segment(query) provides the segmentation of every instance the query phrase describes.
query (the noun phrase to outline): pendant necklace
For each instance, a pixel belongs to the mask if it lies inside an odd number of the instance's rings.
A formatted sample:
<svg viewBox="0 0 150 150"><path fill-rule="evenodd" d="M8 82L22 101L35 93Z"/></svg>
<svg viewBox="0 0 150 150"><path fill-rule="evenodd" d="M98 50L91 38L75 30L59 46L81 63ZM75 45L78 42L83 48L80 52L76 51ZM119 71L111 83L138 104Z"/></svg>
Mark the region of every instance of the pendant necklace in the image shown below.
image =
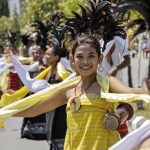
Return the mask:
<svg viewBox="0 0 150 150"><path fill-rule="evenodd" d="M75 92L74 90L75 95L70 101L70 109L72 112L76 112L80 109L81 103L79 98L85 91L86 90L91 86L93 85L94 82L95 84L96 79L92 84L90 84L83 90L81 90L81 92L77 97L76 90L76 89L79 84L81 80L77 83L77 84L75 88Z"/></svg>

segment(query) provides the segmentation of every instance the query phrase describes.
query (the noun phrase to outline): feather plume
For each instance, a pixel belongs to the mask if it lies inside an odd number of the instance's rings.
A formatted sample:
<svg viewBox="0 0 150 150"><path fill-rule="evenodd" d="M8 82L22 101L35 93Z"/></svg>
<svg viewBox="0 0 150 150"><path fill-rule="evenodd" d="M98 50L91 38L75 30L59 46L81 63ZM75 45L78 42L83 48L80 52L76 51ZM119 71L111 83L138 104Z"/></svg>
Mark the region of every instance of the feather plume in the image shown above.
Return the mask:
<svg viewBox="0 0 150 150"><path fill-rule="evenodd" d="M145 19L141 18L138 18L129 22L128 28L133 27L131 26L137 25L140 27L136 29L138 30L136 32L135 30L134 36L138 35L138 34L147 31L145 30L150 30L150 17L149 13L150 9L150 1L148 0L126 0L128 1L121 0L119 4L115 10L117 12L123 12L121 13L125 14L130 10L132 9L138 11L144 18Z"/></svg>
<svg viewBox="0 0 150 150"><path fill-rule="evenodd" d="M113 37L117 35L117 36L121 36L122 38L126 38L126 33L124 29L124 26L120 26L123 21L118 17L114 15L113 10L113 9L110 2L109 1L99 0L98 1L94 0L87 0L87 3L85 7L80 5L79 6L81 11L80 13L72 12L74 16L73 18L69 18L67 22L66 21L66 25L75 30L76 35L79 34L86 33L103 37L104 40L108 42L108 41L112 40Z"/></svg>

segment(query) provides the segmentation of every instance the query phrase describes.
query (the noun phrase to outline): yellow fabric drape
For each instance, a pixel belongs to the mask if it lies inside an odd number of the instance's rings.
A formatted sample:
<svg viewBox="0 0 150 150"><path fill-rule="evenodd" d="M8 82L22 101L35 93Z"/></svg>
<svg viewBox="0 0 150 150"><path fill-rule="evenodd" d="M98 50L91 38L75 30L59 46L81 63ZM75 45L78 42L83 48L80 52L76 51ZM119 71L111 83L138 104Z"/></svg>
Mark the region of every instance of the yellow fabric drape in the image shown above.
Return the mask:
<svg viewBox="0 0 150 150"><path fill-rule="evenodd" d="M7 119L7 118L32 106L41 101L46 100L47 100L48 97L53 95L57 92L59 92L59 90L64 89L73 85L75 85L79 82L80 78L81 77L77 77L73 79L66 82L61 83L47 89L39 92L35 94L18 101L15 102L9 105L4 107L5 108L0 109L0 120L2 120ZM134 94L124 94L106 93L102 92L101 95L101 97L106 99L106 101L111 102L129 102L134 101L140 99L141 99L147 102L150 102L150 97L149 95L139 94L140 95ZM99 81L104 81L104 78L100 77L102 76L97 76L98 79L99 77ZM106 79L106 81L101 83L101 87L104 88L105 85L102 85L108 81Z"/></svg>
<svg viewBox="0 0 150 150"><path fill-rule="evenodd" d="M28 88L24 86L25 87L23 87L17 91L15 93L11 94L6 91L3 94L1 98L0 105L4 106L14 102L21 99L29 93L29 92ZM60 63L58 63L57 66L58 78L60 78L62 80L66 79L71 73L66 70L64 66ZM37 79L41 79L45 77L48 73L51 73L51 67L49 67L46 69L34 78Z"/></svg>
<svg viewBox="0 0 150 150"><path fill-rule="evenodd" d="M0 86L3 91L5 91L7 88L7 76L10 71L10 69L7 69L0 77Z"/></svg>
<svg viewBox="0 0 150 150"><path fill-rule="evenodd" d="M70 86L75 85L79 82L79 78L81 77L76 77L78 78L75 78L66 82L55 85L49 88L32 95L24 98L20 100L6 106L0 109L0 120L4 120L19 112L20 112L34 105L39 102L44 100L51 95L55 94L57 92L62 89L66 88Z"/></svg>
<svg viewBox="0 0 150 150"><path fill-rule="evenodd" d="M60 80L65 80L71 73L65 69L64 65L63 65L60 63L57 64L58 80L60 77Z"/></svg>
<svg viewBox="0 0 150 150"><path fill-rule="evenodd" d="M25 57L19 56L18 58L21 63L24 64L31 64L33 60L33 57Z"/></svg>
<svg viewBox="0 0 150 150"><path fill-rule="evenodd" d="M142 100L146 102L147 103L149 103L150 101L150 96L145 94L123 94L109 93L101 93L101 97L106 99L106 101L111 102L128 102L126 103L132 102L138 100Z"/></svg>
<svg viewBox="0 0 150 150"><path fill-rule="evenodd" d="M21 99L29 93L29 91L27 87L23 86L22 88L15 92L16 93L11 94L6 91L4 92L1 98L0 105L5 106L3 105L7 105ZM44 78L47 74L49 71L50 73L51 67L49 67L43 71L34 78L36 79L40 79Z"/></svg>
<svg viewBox="0 0 150 150"><path fill-rule="evenodd" d="M4 122L0 120L0 128L3 128L4 126Z"/></svg>

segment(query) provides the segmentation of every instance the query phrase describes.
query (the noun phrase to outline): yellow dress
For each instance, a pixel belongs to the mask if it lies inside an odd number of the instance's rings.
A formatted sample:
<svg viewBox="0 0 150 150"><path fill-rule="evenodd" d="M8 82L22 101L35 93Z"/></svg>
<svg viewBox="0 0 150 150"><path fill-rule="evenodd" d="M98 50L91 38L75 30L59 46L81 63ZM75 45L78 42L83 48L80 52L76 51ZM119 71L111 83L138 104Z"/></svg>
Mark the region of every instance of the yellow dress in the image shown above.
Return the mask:
<svg viewBox="0 0 150 150"><path fill-rule="evenodd" d="M109 131L104 128L104 120L106 109L108 102L100 97L100 95L88 93L89 94L83 94L80 98L81 107L80 108L77 112L71 112L69 105L70 105L68 101L67 108L67 130L65 142L65 146L64 150L106 150L119 140L119 136L117 131ZM112 112L115 108L114 103L109 103L109 108Z"/></svg>

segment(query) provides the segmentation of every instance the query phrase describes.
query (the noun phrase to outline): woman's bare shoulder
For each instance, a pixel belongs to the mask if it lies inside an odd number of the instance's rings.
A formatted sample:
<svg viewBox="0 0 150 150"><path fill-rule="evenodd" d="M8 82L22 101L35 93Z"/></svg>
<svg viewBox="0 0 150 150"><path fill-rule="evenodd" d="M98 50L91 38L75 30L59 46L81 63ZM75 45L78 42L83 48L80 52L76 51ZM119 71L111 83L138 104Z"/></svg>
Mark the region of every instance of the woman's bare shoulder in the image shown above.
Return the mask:
<svg viewBox="0 0 150 150"><path fill-rule="evenodd" d="M75 85L72 86L64 89L62 91L64 94L66 98L66 102L67 101L72 97L74 96L74 91Z"/></svg>

